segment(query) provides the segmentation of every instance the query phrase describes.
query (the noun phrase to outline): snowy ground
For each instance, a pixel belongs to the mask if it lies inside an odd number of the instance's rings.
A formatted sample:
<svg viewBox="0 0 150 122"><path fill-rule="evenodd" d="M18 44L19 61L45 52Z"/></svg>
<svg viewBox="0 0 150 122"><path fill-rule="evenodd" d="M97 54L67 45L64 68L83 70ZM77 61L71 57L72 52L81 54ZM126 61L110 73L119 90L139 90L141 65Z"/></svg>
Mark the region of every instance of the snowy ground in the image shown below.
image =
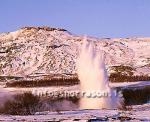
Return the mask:
<svg viewBox="0 0 150 122"><path fill-rule="evenodd" d="M64 122L69 121L67 122L74 121L85 121L90 120L94 122L95 121L111 121L128 120L136 122L141 121L150 121L150 103L146 103L148 104L138 105L134 105L130 107L132 109L128 111L120 110L84 110L66 111L52 112L48 111L42 112L38 112L34 115L24 116L20 116L4 115L0 115L0 121L4 121L8 122L15 121L34 121L38 122L43 121L60 121ZM10 98L8 97L14 94L23 92L28 91L30 91L35 94L41 94L46 92L47 91L78 91L79 89L79 85L74 85L76 86L64 87L65 86L58 87L46 87L26 88L8 88L0 87L0 97L1 101L5 99L2 98ZM110 86L114 88L118 87L123 88L140 88L146 86L150 86L150 81L140 81L138 82L118 83L111 83Z"/></svg>
<svg viewBox="0 0 150 122"><path fill-rule="evenodd" d="M136 105L132 106L132 110L128 111L114 110L83 110L69 111L51 112L45 111L47 112L36 113L35 115L23 116L0 115L0 121L5 121L9 122L14 121L33 121L37 122L44 121L60 121L64 122L69 121L67 122L74 121L78 121L83 122L89 120L94 121L92 122L99 121L115 121L124 120L128 120L136 122L141 121L146 121L146 122L150 121L150 104L146 104L142 105Z"/></svg>
<svg viewBox="0 0 150 122"><path fill-rule="evenodd" d="M115 83L110 83L110 86L114 88L120 87L121 88L141 88L146 86L150 86L150 81L139 81L135 82L129 82Z"/></svg>

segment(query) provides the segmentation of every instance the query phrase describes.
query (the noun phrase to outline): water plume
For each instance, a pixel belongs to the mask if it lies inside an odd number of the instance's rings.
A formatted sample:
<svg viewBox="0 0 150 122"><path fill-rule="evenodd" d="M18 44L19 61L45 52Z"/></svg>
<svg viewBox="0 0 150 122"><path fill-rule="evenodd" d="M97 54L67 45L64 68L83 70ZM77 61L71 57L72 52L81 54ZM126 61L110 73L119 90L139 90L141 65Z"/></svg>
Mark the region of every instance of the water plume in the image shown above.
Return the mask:
<svg viewBox="0 0 150 122"><path fill-rule="evenodd" d="M103 53L98 51L98 52L94 49L94 45L93 42L91 42L87 41L86 37L85 37L82 44L81 51L78 58L77 63L77 69L78 75L80 82L80 88L82 93L84 93L84 96L81 98L80 103L80 108L83 109L94 109L111 108L115 108L117 105L118 97L117 99L116 94L115 90L114 90L109 87L109 83L107 73L105 66ZM95 94L95 96L90 96L93 94Z"/></svg>

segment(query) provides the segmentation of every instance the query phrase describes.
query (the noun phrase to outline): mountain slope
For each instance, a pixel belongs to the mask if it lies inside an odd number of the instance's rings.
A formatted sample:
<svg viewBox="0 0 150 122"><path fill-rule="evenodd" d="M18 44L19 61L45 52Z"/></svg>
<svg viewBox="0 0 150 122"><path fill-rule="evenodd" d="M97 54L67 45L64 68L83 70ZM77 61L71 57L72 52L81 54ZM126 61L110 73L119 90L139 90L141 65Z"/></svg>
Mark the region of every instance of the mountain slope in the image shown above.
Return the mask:
<svg viewBox="0 0 150 122"><path fill-rule="evenodd" d="M64 29L53 28L45 27L25 27L14 32L0 34L0 76L22 76L42 74L46 75L49 74L76 74L76 61L82 42L83 37L79 36L73 35ZM88 40L93 42L97 51L102 50L105 55L106 59L106 65L108 66L109 72L112 72L111 69L112 66L126 65L137 69L133 72L136 74L149 74L150 70L149 65L150 67L150 38L137 38L115 39L110 39L108 38L104 39L100 39L89 37L88 36Z"/></svg>

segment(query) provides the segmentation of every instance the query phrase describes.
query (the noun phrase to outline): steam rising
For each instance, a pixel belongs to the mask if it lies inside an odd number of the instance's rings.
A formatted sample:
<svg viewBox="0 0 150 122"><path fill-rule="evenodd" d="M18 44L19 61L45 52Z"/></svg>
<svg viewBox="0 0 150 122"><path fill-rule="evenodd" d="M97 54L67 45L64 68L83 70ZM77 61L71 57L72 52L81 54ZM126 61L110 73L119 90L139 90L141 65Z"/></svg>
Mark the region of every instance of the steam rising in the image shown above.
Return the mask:
<svg viewBox="0 0 150 122"><path fill-rule="evenodd" d="M115 90L112 90L109 86L108 78L107 73L104 62L104 58L102 52L97 52L94 50L94 46L92 42L88 42L86 38L86 36L83 41L82 47L81 50L77 63L78 72L78 76L80 80L81 84L81 91L85 93L94 93L92 92L101 93L107 93L111 96L105 96L92 98L90 97L85 97L81 98L80 103L80 108L83 109L92 109L111 108L115 108L117 104L117 98L115 92Z"/></svg>

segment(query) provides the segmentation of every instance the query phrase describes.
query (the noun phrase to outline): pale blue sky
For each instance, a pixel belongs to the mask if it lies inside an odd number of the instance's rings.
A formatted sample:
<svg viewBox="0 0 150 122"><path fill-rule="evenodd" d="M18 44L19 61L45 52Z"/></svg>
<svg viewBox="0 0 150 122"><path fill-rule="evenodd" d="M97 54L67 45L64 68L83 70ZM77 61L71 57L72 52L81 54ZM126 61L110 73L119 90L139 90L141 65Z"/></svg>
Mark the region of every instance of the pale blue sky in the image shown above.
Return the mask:
<svg viewBox="0 0 150 122"><path fill-rule="evenodd" d="M114 38L119 37L150 37L150 0L0 0L0 32L5 32L17 30L19 28L25 26L42 26L59 27L64 28L75 34L82 35L86 34L86 35L98 37L110 37Z"/></svg>

